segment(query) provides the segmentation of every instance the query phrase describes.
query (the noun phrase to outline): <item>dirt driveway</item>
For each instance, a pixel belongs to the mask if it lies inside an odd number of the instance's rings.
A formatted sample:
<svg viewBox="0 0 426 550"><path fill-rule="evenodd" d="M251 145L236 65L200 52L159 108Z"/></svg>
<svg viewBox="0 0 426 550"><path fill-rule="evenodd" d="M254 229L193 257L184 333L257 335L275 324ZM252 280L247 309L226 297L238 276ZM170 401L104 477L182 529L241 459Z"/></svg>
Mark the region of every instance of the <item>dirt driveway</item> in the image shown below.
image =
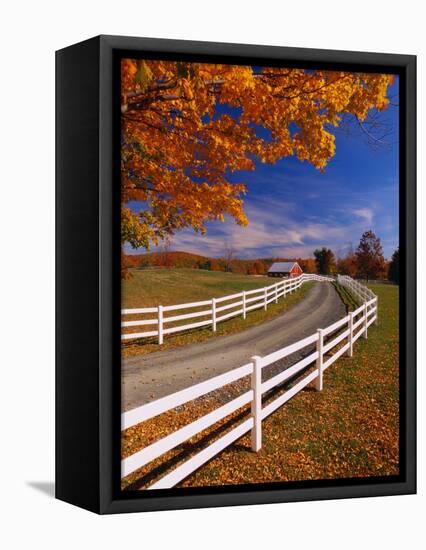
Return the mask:
<svg viewBox="0 0 426 550"><path fill-rule="evenodd" d="M124 358L122 364L122 410L126 411L163 396L185 388L247 363L253 355L266 355L313 333L318 328L325 327L345 315L345 308L333 286L329 283L321 282L314 285L303 300L287 310L280 316L236 334L214 338L205 342L152 353L140 356Z"/></svg>

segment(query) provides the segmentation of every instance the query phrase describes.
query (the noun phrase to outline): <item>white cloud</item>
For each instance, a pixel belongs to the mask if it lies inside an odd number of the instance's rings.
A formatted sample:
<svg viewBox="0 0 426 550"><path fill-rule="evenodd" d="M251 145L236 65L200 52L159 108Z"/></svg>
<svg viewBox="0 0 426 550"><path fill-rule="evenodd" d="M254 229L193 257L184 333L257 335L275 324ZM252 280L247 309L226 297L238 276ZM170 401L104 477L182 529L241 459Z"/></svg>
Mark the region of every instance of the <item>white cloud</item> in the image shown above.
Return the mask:
<svg viewBox="0 0 426 550"><path fill-rule="evenodd" d="M352 211L354 215L358 216L360 218L366 222L367 222L370 226L373 220L373 212L371 208L359 208L361 209L356 209Z"/></svg>
<svg viewBox="0 0 426 550"><path fill-rule="evenodd" d="M228 219L222 224L218 222L211 224L206 235L195 234L192 230L186 229L176 234L171 240L172 249L186 251L215 257L219 257L224 253L225 243L229 244L235 249L237 256L249 258L270 256L281 257L290 257L311 256L315 247L328 246L348 240L348 235L351 231L349 227L340 224L327 222L311 222L295 221L296 216L292 205L288 203L248 205L247 213L250 224L245 227L236 225L233 220Z"/></svg>
<svg viewBox="0 0 426 550"><path fill-rule="evenodd" d="M315 216L302 213L297 203L275 197L271 199L265 197L246 204L246 213L250 221L248 227L239 226L228 216L224 222L208 222L206 235L201 235L188 228L179 232L171 238L171 249L190 252L211 257L219 257L223 255L226 244L230 245L236 250L236 255L242 258L271 257L311 257L315 248L329 247L338 254L347 249L350 243L355 246L363 231L371 227L374 216L373 208L359 204L348 210L333 208L331 213L319 207Z"/></svg>

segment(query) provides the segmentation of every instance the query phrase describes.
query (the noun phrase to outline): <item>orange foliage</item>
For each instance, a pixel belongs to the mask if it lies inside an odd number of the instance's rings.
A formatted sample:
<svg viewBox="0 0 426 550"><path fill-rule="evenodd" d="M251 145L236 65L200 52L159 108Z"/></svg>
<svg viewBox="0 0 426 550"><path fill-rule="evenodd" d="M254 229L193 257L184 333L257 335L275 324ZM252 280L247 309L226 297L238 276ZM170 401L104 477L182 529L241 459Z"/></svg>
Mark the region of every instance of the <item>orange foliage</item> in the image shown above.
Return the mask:
<svg viewBox="0 0 426 550"><path fill-rule="evenodd" d="M347 275L353 278L357 276L358 267L357 269L357 261L356 256L352 250L344 257L339 259L337 263L337 267L338 273L343 275Z"/></svg>
<svg viewBox="0 0 426 550"><path fill-rule="evenodd" d="M182 228L191 226L195 231L204 232L207 220L223 220L226 213L244 226L248 221L243 210L243 196L246 190L243 183L230 183L228 173L255 169L254 159L270 164L292 155L322 171L335 153L335 138L330 129L340 124L343 113L352 113L362 122L371 108L384 109L388 106L387 89L393 80L391 75L320 70L310 71L293 68L268 68L168 61L124 59L121 66L122 130L121 178L122 184L122 241L137 247L146 248ZM239 110L239 115L216 114L216 104L226 104ZM129 200L142 201L147 206L137 214L126 206ZM268 139L261 138L256 131L256 126L263 127L270 134ZM290 124L298 129L290 132Z"/></svg>
<svg viewBox="0 0 426 550"><path fill-rule="evenodd" d="M298 259L297 261L301 268L304 273L308 273L312 274L317 272L315 260L312 258L309 258L305 259Z"/></svg>
<svg viewBox="0 0 426 550"><path fill-rule="evenodd" d="M137 255L127 255L122 252L121 253L121 276L124 280L130 276L128 269L136 266L139 265L139 256Z"/></svg>
<svg viewBox="0 0 426 550"><path fill-rule="evenodd" d="M221 271L221 267L218 260L212 258L210 261L210 267L211 271Z"/></svg>

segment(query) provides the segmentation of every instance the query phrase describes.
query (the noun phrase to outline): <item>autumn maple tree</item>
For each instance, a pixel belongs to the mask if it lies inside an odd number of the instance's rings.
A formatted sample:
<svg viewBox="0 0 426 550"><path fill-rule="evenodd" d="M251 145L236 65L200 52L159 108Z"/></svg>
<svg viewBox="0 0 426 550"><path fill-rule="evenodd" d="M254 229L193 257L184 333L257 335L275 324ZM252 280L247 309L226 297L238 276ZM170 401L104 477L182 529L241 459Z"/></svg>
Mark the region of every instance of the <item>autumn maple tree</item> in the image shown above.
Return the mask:
<svg viewBox="0 0 426 550"><path fill-rule="evenodd" d="M380 111L388 106L387 90L392 81L392 75L286 68L268 68L168 61L123 59L121 67L121 113L122 121L121 156L122 208L122 242L147 249L182 228L189 227L204 233L207 220L222 220L228 214L239 224L244 225L248 222L243 208L244 182L231 183L229 175L240 170L254 170L256 161L271 163L292 155L322 171L335 153L335 139L333 131L349 113L362 125L370 110ZM139 201L144 205L137 211L129 208L128 201Z"/></svg>

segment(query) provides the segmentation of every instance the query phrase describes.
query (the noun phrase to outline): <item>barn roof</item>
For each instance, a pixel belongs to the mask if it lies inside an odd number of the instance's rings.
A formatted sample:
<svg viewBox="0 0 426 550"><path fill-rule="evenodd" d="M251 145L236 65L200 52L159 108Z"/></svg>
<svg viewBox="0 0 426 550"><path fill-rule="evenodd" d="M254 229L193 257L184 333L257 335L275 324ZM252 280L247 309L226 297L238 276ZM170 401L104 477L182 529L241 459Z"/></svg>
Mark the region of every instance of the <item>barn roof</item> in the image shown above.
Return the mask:
<svg viewBox="0 0 426 550"><path fill-rule="evenodd" d="M290 272L292 268L298 262L274 262L269 269L268 272Z"/></svg>

